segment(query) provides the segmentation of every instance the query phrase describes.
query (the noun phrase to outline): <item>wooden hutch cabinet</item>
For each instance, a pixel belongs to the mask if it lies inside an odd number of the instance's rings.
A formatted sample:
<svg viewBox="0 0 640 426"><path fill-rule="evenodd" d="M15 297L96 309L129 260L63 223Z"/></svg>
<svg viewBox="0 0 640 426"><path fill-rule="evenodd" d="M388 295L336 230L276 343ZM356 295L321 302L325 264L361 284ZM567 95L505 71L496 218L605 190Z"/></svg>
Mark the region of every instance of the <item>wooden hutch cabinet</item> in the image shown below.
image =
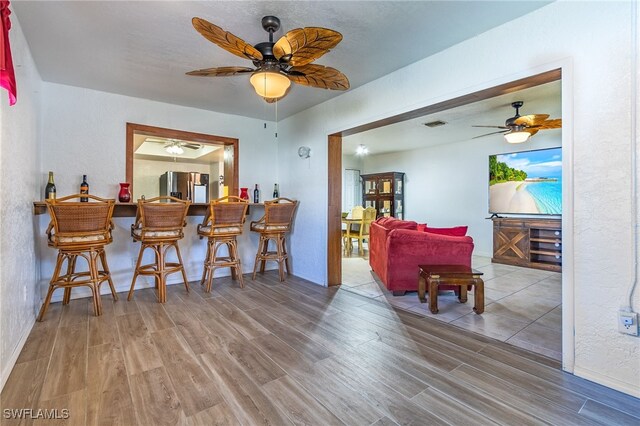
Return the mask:
<svg viewBox="0 0 640 426"><path fill-rule="evenodd" d="M404 173L398 172L387 172L383 173L378 173L361 175L363 188L363 207L374 207L377 211L377 217L394 217L398 219L404 219Z"/></svg>

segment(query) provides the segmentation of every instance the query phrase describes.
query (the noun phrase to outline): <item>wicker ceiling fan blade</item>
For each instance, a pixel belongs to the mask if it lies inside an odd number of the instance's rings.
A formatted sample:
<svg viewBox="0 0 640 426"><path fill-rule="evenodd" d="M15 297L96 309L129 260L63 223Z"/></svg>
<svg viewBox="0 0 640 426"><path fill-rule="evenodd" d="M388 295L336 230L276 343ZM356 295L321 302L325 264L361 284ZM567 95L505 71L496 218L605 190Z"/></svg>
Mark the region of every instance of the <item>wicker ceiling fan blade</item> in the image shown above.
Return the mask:
<svg viewBox="0 0 640 426"><path fill-rule="evenodd" d="M539 129L525 129L523 130L527 132L531 135L530 136L536 135L534 134L538 133Z"/></svg>
<svg viewBox="0 0 640 426"><path fill-rule="evenodd" d="M536 127L541 130L562 128L562 119L550 119L552 120L547 120L541 123Z"/></svg>
<svg viewBox="0 0 640 426"><path fill-rule="evenodd" d="M292 30L288 32L277 41L273 48L273 53L276 58L295 67L309 64L322 56L339 43L343 38L340 32L329 29L318 27L307 27Z"/></svg>
<svg viewBox="0 0 640 426"><path fill-rule="evenodd" d="M191 149L196 150L201 148L202 147L200 144L188 143L184 143L180 145L182 146L182 147Z"/></svg>
<svg viewBox="0 0 640 426"><path fill-rule="evenodd" d="M245 59L256 60L258 61L263 59L262 53L252 46L240 38L201 18L193 17L192 22L195 29L204 37L208 40L216 44L223 49L233 54Z"/></svg>
<svg viewBox="0 0 640 426"><path fill-rule="evenodd" d="M289 70L288 78L295 83L312 87L322 88L332 90L349 90L350 84L346 76L338 70L333 68L315 64L310 64L304 66L294 67Z"/></svg>
<svg viewBox="0 0 640 426"><path fill-rule="evenodd" d="M474 137L471 139L475 139L491 135L498 134L503 134L508 132L510 130L506 129L508 130L503 130L490 133L481 135L479 136ZM490 126L485 126L488 127Z"/></svg>
<svg viewBox="0 0 640 426"><path fill-rule="evenodd" d="M246 67L217 67L213 68L208 68L187 72L186 75L193 76L221 77L238 75L243 74L251 73L255 71L254 69Z"/></svg>
<svg viewBox="0 0 640 426"><path fill-rule="evenodd" d="M509 128L505 126L501 126L483 125L472 125L472 127L483 128L493 128L506 129L508 130Z"/></svg>
<svg viewBox="0 0 640 426"><path fill-rule="evenodd" d="M518 117L514 120L514 124L521 126L523 125L529 127L540 125L543 122L549 118L549 114L534 114L528 115Z"/></svg>

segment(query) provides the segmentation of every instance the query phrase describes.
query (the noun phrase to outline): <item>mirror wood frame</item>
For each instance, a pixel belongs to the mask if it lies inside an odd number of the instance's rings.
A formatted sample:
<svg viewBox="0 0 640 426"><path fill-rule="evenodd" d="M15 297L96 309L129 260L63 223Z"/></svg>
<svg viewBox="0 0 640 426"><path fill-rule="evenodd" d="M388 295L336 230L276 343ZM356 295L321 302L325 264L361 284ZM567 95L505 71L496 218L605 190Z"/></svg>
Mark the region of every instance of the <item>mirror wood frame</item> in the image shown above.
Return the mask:
<svg viewBox="0 0 640 426"><path fill-rule="evenodd" d="M233 148L233 156L225 156L224 166L225 180L225 184L229 186L229 195L237 194L239 190L239 140L235 138L191 132L132 123L126 123L126 172L125 181L131 183L130 190L134 194L133 182L134 162L134 135L139 134L143 134L149 136L194 141L202 144L217 145L223 145L225 150Z"/></svg>

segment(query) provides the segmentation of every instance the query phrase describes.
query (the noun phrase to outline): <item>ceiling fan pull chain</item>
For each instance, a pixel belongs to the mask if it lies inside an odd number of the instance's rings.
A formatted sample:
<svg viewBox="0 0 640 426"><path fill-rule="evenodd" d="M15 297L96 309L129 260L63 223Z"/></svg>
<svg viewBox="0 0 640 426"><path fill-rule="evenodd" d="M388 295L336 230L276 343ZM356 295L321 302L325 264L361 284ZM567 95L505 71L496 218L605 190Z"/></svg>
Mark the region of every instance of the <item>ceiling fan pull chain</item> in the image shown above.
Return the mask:
<svg viewBox="0 0 640 426"><path fill-rule="evenodd" d="M279 137L278 136L278 100L276 97L275 106L275 138Z"/></svg>

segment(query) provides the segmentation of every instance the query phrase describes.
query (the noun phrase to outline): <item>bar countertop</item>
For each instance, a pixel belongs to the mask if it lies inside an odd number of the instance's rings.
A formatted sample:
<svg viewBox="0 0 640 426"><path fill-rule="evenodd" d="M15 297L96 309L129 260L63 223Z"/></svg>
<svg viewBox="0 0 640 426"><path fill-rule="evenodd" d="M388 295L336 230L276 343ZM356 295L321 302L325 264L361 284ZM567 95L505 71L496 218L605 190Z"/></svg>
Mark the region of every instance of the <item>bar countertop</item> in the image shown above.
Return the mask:
<svg viewBox="0 0 640 426"><path fill-rule="evenodd" d="M116 202L113 215L115 217L135 217L137 208L137 203L124 203ZM209 203L192 203L189 207L187 216L204 216ZM35 201L33 204L33 214L38 215L47 214L47 209L45 201ZM249 206L264 206L264 203L249 203Z"/></svg>

